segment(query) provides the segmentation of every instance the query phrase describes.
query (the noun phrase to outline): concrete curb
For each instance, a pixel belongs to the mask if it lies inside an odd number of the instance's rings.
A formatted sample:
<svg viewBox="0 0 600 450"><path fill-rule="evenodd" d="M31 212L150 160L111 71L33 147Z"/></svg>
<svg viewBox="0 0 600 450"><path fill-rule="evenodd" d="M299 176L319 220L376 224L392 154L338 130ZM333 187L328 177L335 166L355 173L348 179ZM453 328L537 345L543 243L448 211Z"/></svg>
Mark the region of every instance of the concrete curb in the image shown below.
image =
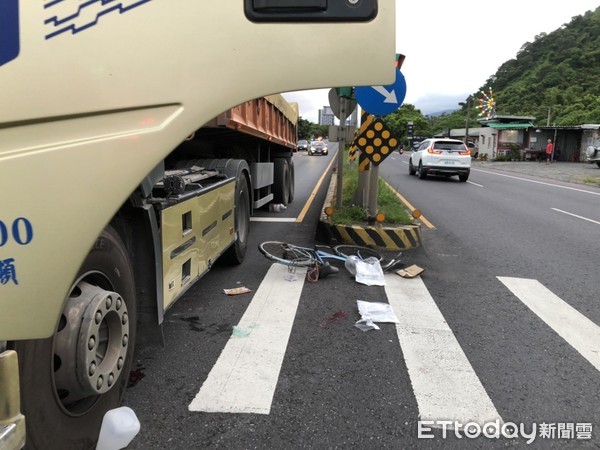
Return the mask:
<svg viewBox="0 0 600 450"><path fill-rule="evenodd" d="M420 225L411 225L390 227L386 226L335 225L330 224L327 216L324 212L328 206L334 206L334 202L337 180L337 175L333 175L331 180L321 214L319 227L321 232L325 235L328 241L334 240L340 243L358 245L372 247L383 250L402 251L418 247L422 245Z"/></svg>

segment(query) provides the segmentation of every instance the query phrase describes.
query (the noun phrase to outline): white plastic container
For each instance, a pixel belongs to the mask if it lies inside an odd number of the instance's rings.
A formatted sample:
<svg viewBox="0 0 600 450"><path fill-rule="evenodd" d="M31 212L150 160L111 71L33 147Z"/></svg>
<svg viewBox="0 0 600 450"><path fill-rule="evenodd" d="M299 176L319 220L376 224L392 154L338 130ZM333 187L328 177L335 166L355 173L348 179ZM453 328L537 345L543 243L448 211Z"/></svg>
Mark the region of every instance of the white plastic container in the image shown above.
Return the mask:
<svg viewBox="0 0 600 450"><path fill-rule="evenodd" d="M124 406L108 411L104 416L97 445L95 450L119 450L127 447L140 430L140 423L134 411L128 407Z"/></svg>
<svg viewBox="0 0 600 450"><path fill-rule="evenodd" d="M270 212L281 212L287 209L287 208L285 205L281 204L270 204L269 207Z"/></svg>

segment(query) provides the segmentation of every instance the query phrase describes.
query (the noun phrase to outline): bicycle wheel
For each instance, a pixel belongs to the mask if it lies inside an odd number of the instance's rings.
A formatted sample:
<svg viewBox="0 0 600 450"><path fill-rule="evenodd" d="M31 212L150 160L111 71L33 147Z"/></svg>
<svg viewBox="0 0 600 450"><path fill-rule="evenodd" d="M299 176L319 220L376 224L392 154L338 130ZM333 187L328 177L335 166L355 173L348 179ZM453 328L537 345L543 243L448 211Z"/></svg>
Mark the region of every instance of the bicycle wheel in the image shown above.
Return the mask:
<svg viewBox="0 0 600 450"><path fill-rule="evenodd" d="M342 244L334 247L335 253L346 258L350 256L357 256L362 260L366 259L370 257L376 257L380 263L383 259L383 255L379 252L371 248L362 246L347 244Z"/></svg>
<svg viewBox="0 0 600 450"><path fill-rule="evenodd" d="M258 245L259 251L267 258L278 263L292 267L310 267L315 265L317 261L313 253L310 249L279 241L265 241Z"/></svg>

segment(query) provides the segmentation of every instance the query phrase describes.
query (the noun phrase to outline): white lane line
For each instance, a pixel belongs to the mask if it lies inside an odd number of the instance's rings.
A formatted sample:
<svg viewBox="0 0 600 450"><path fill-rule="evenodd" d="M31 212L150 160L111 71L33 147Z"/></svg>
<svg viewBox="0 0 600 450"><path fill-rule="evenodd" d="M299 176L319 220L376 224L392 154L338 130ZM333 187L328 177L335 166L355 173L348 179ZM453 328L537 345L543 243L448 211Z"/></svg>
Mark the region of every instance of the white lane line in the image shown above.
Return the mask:
<svg viewBox="0 0 600 450"><path fill-rule="evenodd" d="M251 217L250 220L252 222L274 222L272 223L279 222L295 222L298 220L295 218L285 218L265 217Z"/></svg>
<svg viewBox="0 0 600 450"><path fill-rule="evenodd" d="M480 187L485 187L482 185L478 184L471 181L467 181L467 183Z"/></svg>
<svg viewBox="0 0 600 450"><path fill-rule="evenodd" d="M481 425L498 420L503 423L500 416L451 330L420 277L405 279L395 274L386 274L386 283L385 290L390 304L400 322L396 326L398 336L419 409L420 420L443 421L457 421L464 424L473 421Z"/></svg>
<svg viewBox="0 0 600 450"><path fill-rule="evenodd" d="M565 211L555 208L551 208L552 210L568 215L584 220L600 225L600 222L581 216Z"/></svg>
<svg viewBox="0 0 600 450"><path fill-rule="evenodd" d="M288 271L285 265L273 264L255 294L251 302L199 392L187 408L192 411L269 414L272 401L305 279L306 269L298 268L296 272L297 281L285 281Z"/></svg>
<svg viewBox="0 0 600 450"><path fill-rule="evenodd" d="M504 285L528 307L560 336L572 346L598 370L600 370L600 327L558 297L544 286L538 280L506 277L497 277Z"/></svg>
<svg viewBox="0 0 600 450"><path fill-rule="evenodd" d="M600 197L600 192L587 191L587 190L565 186L555 184L546 182L538 181L520 177L508 175L480 169L473 169L472 167L471 171L472 170L504 177L523 181L538 184L549 186L557 188L575 191L595 195L599 195ZM536 176L533 173L532 176Z"/></svg>

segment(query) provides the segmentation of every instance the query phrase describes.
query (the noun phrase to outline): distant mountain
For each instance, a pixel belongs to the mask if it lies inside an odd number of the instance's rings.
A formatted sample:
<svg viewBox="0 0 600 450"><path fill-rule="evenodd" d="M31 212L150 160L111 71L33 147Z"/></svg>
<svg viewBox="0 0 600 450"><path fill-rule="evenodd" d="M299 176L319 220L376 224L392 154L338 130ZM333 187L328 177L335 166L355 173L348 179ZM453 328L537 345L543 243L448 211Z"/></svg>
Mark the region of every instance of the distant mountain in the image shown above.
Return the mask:
<svg viewBox="0 0 600 450"><path fill-rule="evenodd" d="M538 124L575 125L587 123L600 123L600 6L594 11L589 11L582 15L573 17L571 22L548 34L544 33L536 36L534 42L528 42L523 45L515 58L505 62L480 90L487 92L492 85L497 115L535 116ZM479 94L474 94L477 99L483 96Z"/></svg>
<svg viewBox="0 0 600 450"><path fill-rule="evenodd" d="M458 110L458 108L454 108L456 109L448 109L432 113L426 114L425 115L429 117L436 117L441 116L446 114L450 114Z"/></svg>

